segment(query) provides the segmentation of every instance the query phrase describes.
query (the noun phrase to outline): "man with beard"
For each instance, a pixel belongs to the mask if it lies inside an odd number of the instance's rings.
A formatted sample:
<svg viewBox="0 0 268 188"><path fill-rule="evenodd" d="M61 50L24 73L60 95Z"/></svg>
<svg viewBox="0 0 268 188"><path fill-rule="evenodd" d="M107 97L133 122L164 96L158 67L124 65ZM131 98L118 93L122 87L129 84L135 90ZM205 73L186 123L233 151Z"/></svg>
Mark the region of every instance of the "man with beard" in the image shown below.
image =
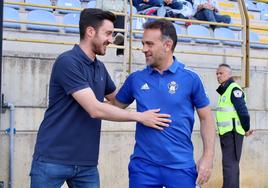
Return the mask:
<svg viewBox="0 0 268 188"><path fill-rule="evenodd" d="M167 188L194 188L207 182L211 174L214 152L215 132L214 123L208 99L201 81L199 75L188 68L177 60L173 55L177 40L176 30L171 22L166 20L158 20L145 23L142 42L143 46L142 50L145 55L147 67L143 70L133 73L129 76L116 96L115 104L123 109L136 100L137 110L142 111L152 108L160 108L162 113L166 113L171 115L171 121L170 126L161 131L146 128L142 123L138 122L136 126L136 142L134 150L129 163L129 188L162 188L163 186ZM203 143L203 153L197 164L197 169L194 161L193 152L193 146L191 138L194 122L194 112L196 108L200 121L200 130Z"/></svg>
<svg viewBox="0 0 268 188"><path fill-rule="evenodd" d="M66 182L70 188L99 188L99 176L97 167L98 161L101 119L116 121L137 121L143 124L156 129L164 129L160 126L167 126L170 121L167 114L159 114L159 109L151 110L141 113L127 111L103 102L105 97L108 101L114 98L116 89L103 63L96 58L96 55L104 55L106 51L106 47L112 42L112 38L115 16L110 12L97 9L85 9L81 12L79 25L80 33L80 41L79 45L75 45L70 51L65 52L59 56L53 66L50 80L49 97L49 105L39 129L33 157L32 166L30 174L31 178L31 188L58 188Z"/></svg>

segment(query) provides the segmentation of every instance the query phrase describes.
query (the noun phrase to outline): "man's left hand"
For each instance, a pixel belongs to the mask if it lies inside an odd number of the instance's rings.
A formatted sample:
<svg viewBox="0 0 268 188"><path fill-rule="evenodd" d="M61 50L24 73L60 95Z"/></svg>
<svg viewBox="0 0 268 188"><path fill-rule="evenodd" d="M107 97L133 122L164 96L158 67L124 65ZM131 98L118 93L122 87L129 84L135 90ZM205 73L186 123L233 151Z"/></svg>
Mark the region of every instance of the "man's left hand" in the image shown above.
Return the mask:
<svg viewBox="0 0 268 188"><path fill-rule="evenodd" d="M173 0L164 0L164 1L167 5L172 4Z"/></svg>
<svg viewBox="0 0 268 188"><path fill-rule="evenodd" d="M197 163L197 167L198 175L196 183L197 185L201 185L206 183L209 179L211 175L212 171L213 163L213 157L208 157L202 156L204 157L201 157Z"/></svg>
<svg viewBox="0 0 268 188"><path fill-rule="evenodd" d="M247 137L253 134L254 130L250 130L246 132L245 135Z"/></svg>
<svg viewBox="0 0 268 188"><path fill-rule="evenodd" d="M207 3L203 4L203 6L205 9L214 10L214 8L211 4Z"/></svg>

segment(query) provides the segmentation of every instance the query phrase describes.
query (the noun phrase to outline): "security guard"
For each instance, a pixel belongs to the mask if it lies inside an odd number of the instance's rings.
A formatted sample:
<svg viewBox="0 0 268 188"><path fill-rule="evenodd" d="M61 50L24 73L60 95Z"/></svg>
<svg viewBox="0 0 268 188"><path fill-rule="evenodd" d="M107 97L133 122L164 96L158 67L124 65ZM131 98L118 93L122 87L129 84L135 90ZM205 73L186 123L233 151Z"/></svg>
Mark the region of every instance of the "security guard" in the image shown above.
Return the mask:
<svg viewBox="0 0 268 188"><path fill-rule="evenodd" d="M239 188L239 165L242 149L243 137L251 135L253 132L250 128L250 118L246 104L245 99L245 95L241 87L233 81L231 67L227 64L221 64L218 68L216 73L218 82L220 85L217 90L219 94L218 105L216 112L216 116L218 132L220 136L220 140L222 153L223 177L223 188Z"/></svg>

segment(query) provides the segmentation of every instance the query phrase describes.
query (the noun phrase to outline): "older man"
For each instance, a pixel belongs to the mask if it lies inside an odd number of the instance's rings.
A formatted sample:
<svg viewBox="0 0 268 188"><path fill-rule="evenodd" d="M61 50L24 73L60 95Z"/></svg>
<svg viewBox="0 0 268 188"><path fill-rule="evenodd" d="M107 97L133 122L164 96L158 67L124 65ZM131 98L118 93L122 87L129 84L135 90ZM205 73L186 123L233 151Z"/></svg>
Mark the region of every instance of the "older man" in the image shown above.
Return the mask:
<svg viewBox="0 0 268 188"><path fill-rule="evenodd" d="M232 78L232 71L230 66L226 64L220 64L217 70L217 79L220 85L217 90L220 96L219 95L218 105L216 113L217 124L218 132L220 136L221 147L222 151L223 179L223 188L239 188L239 165L242 149L243 137L251 135L253 132L250 128L250 118L246 104L245 99L245 95L242 89Z"/></svg>

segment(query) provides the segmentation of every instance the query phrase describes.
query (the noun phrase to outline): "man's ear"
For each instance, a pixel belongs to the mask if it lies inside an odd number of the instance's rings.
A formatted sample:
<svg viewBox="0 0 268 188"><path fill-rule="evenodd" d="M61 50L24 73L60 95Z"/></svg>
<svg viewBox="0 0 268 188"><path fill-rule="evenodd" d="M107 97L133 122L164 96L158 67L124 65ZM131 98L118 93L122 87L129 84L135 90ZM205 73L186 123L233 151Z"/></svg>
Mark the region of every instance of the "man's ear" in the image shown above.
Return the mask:
<svg viewBox="0 0 268 188"><path fill-rule="evenodd" d="M165 50L167 52L168 52L172 51L173 41L171 39L167 39L164 44Z"/></svg>
<svg viewBox="0 0 268 188"><path fill-rule="evenodd" d="M93 38L95 35L96 31L92 26L91 28L90 26L86 28L86 34L89 38Z"/></svg>

